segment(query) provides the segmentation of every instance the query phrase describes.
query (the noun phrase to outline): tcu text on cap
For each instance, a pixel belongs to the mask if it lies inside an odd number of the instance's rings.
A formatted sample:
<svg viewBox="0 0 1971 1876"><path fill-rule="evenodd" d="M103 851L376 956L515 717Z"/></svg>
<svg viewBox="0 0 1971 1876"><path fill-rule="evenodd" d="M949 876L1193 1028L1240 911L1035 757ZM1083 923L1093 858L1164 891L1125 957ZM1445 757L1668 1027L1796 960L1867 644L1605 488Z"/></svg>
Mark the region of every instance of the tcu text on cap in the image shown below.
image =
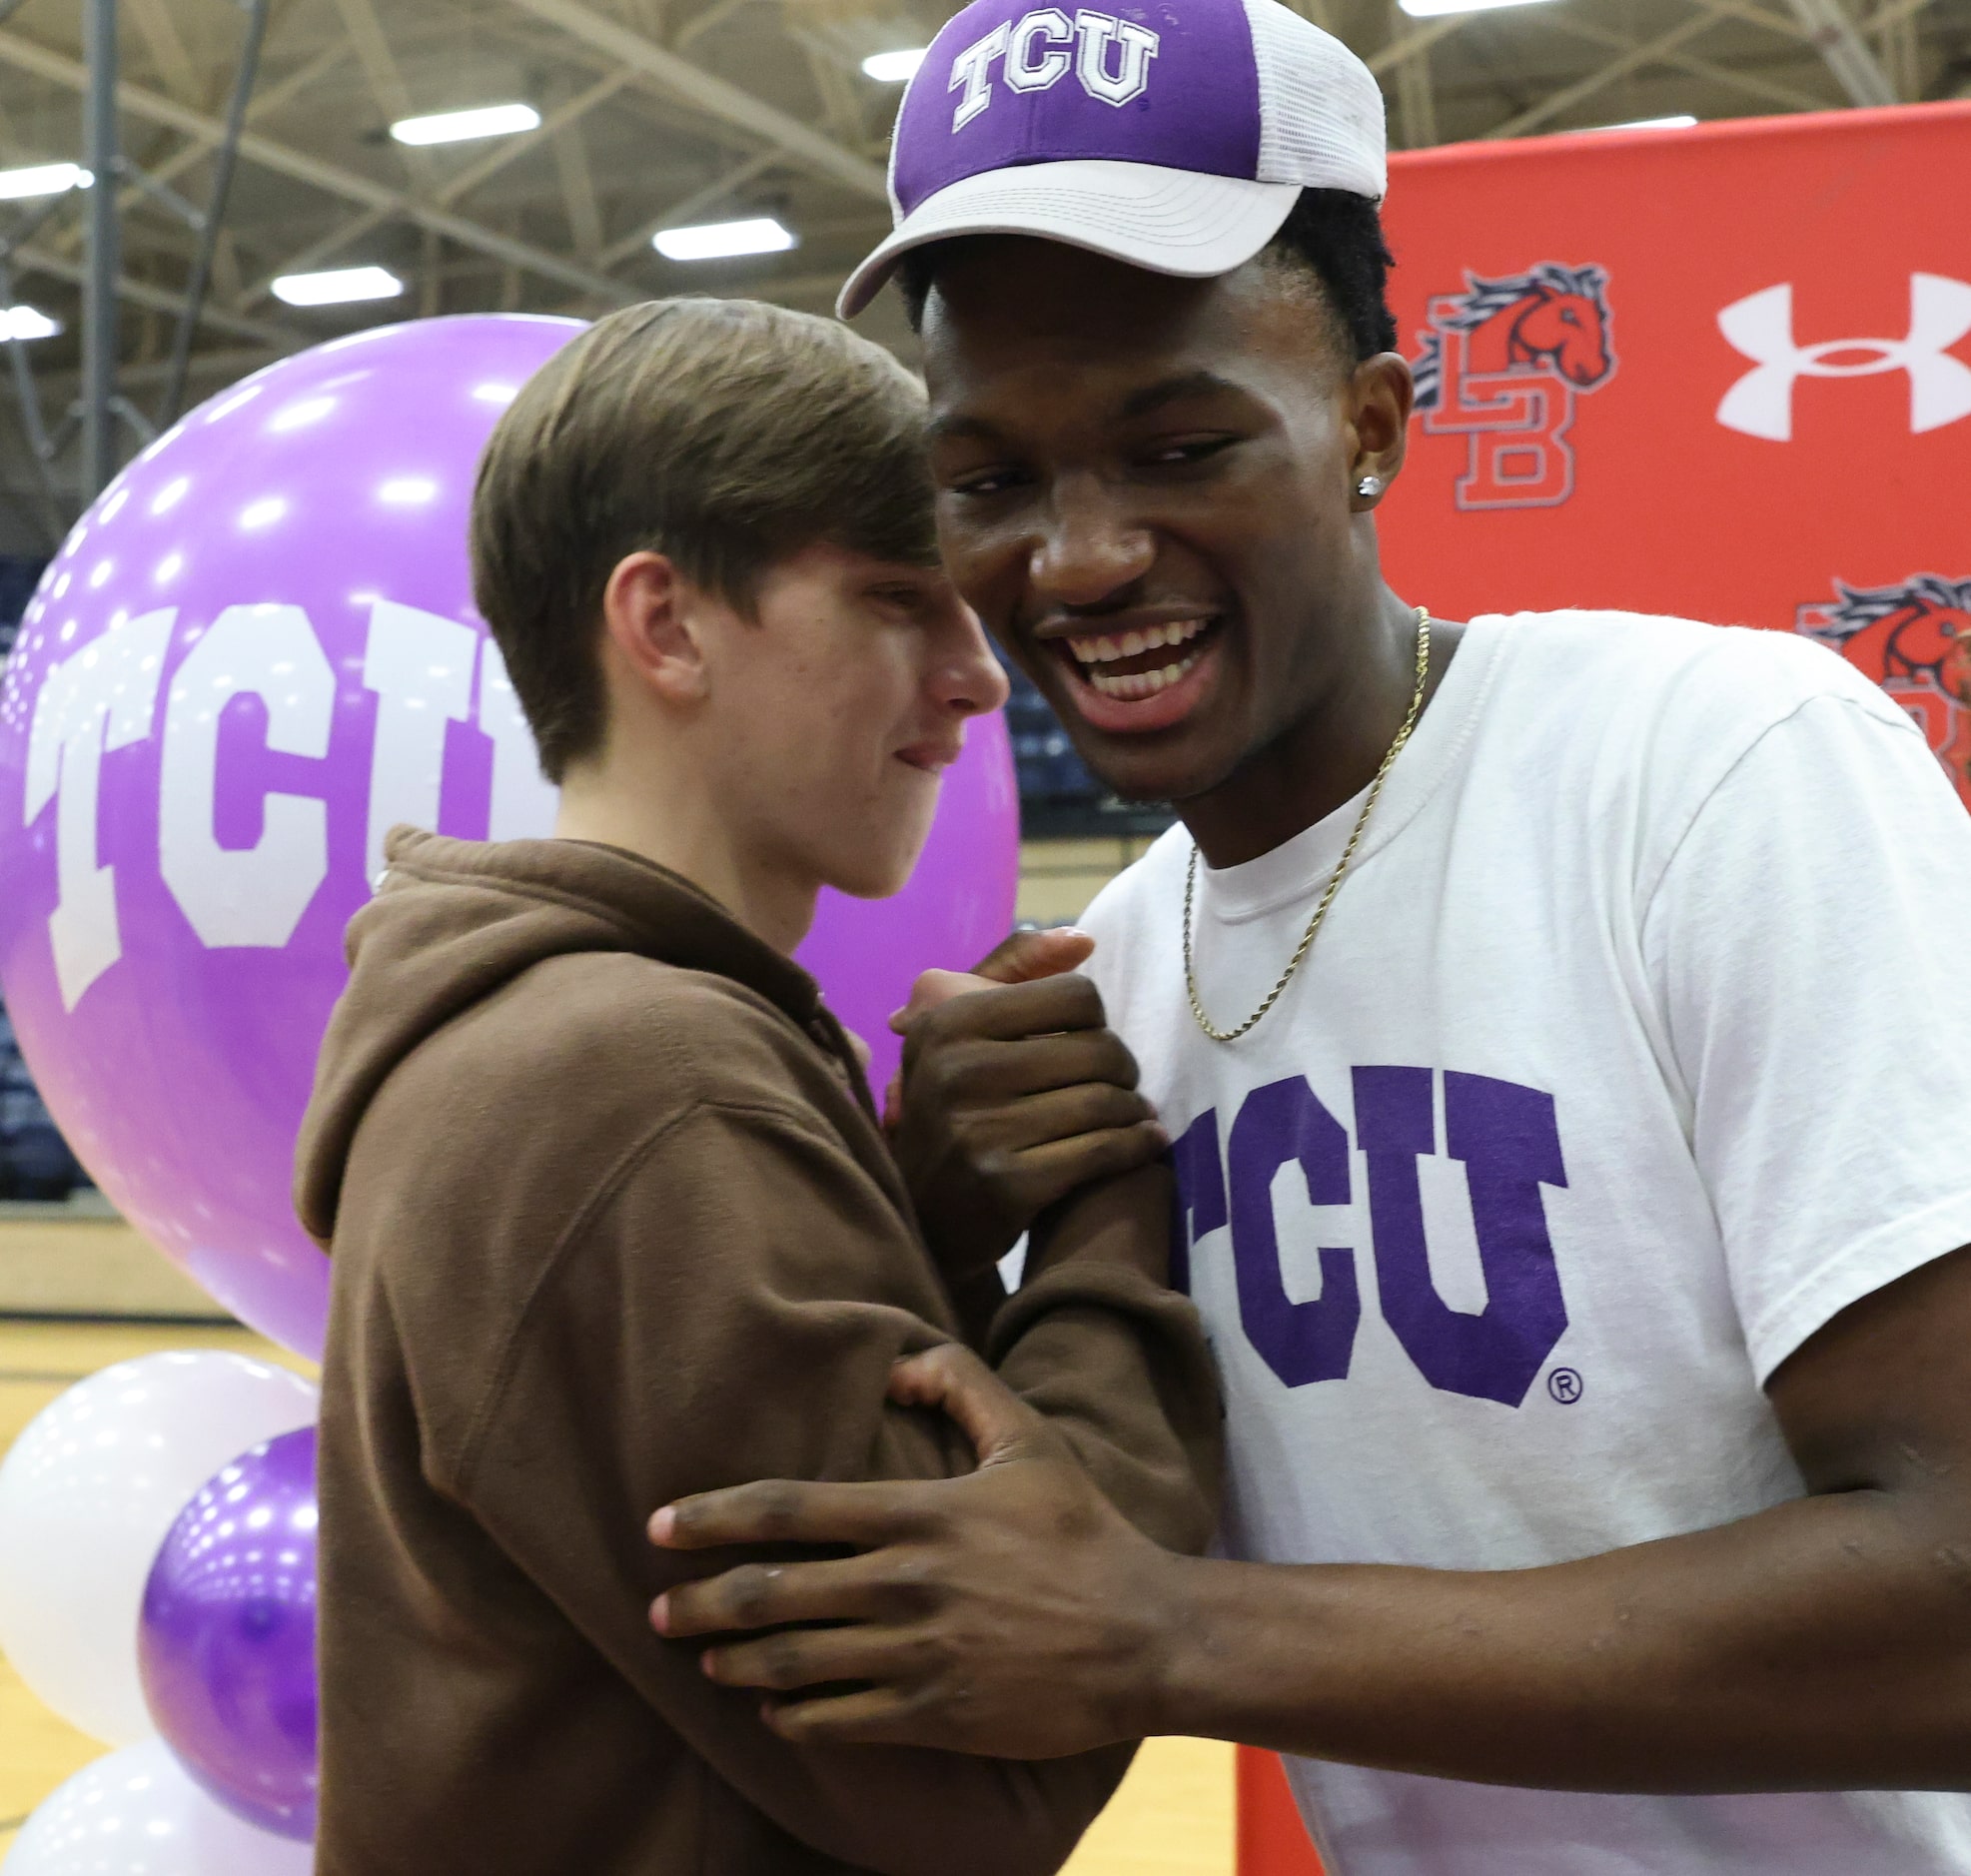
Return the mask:
<svg viewBox="0 0 1971 1876"><path fill-rule="evenodd" d="M1028 12L1010 26L1004 22L966 48L953 60L949 88L962 93L951 120L954 132L985 111L992 101L992 67L1003 60L1003 83L1014 92L1048 91L1073 70L1087 96L1119 108L1143 94L1148 84L1150 62L1159 51L1160 35L1136 23L1094 10L1078 10L1072 23L1063 11L1049 7Z"/></svg>

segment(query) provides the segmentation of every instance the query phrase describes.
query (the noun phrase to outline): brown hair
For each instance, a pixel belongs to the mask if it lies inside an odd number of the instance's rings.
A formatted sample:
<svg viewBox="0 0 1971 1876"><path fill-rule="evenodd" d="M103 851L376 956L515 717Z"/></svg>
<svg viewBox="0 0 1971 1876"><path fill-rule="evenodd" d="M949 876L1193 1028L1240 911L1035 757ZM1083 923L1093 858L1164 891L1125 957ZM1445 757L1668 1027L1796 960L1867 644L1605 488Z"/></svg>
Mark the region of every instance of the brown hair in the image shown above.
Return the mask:
<svg viewBox="0 0 1971 1876"><path fill-rule="evenodd" d="M922 387L890 355L832 321L755 302L694 297L651 302L610 314L567 345L528 381L495 428L480 467L470 532L475 597L502 653L550 782L601 745L605 704L596 642L603 591L616 564L639 549L664 552L693 583L749 610L762 574L789 555L822 539L884 559L929 565L936 553L923 436Z"/></svg>

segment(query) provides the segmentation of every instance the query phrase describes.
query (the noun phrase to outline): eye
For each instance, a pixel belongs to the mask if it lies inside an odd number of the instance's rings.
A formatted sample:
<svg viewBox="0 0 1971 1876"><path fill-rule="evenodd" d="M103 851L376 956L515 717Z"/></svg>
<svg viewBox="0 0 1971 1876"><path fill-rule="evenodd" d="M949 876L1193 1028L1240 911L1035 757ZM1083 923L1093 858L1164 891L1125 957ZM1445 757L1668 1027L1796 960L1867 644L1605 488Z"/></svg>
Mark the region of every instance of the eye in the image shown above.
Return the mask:
<svg viewBox="0 0 1971 1876"><path fill-rule="evenodd" d="M1579 326L1580 322L1578 316L1571 311L1572 310L1562 311L1561 317L1562 323L1575 327Z"/></svg>
<svg viewBox="0 0 1971 1876"><path fill-rule="evenodd" d="M899 619L913 623L921 623L937 613L948 597L948 591L941 577L928 572L921 578L898 575L879 579L862 590L867 601Z"/></svg>
<svg viewBox="0 0 1971 1876"><path fill-rule="evenodd" d="M1209 436L1161 440L1145 449L1139 460L1149 468L1179 468L1205 462L1227 450L1240 440L1236 436L1217 434Z"/></svg>
<svg viewBox="0 0 1971 1876"><path fill-rule="evenodd" d="M951 494L970 497L984 497L1004 493L1030 479L1022 469L1008 466L997 467L950 476L944 482L945 491Z"/></svg>

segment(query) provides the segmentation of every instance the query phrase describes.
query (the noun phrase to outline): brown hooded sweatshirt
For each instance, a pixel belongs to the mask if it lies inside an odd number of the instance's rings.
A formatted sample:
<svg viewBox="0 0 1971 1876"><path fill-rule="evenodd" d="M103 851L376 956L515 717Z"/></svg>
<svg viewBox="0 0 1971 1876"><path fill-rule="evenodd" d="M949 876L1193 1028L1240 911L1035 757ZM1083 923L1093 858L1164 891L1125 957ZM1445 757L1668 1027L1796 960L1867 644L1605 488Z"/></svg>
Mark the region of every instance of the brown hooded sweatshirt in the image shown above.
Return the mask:
<svg viewBox="0 0 1971 1876"><path fill-rule="evenodd" d="M473 844L399 830L385 888L351 925L352 982L330 1025L298 1157L303 1222L334 1254L334 1289L321 1431L322 1876L1035 1876L1057 1869L1120 1779L1129 1748L1031 1765L915 1749L793 1746L764 1728L752 1694L714 1686L697 1667L698 1644L660 1639L645 1618L655 1593L708 1565L649 1545L648 1513L680 1495L763 1476L920 1479L969 1471L972 1457L948 1422L885 1401L893 1360L954 1336L958 1326L874 1117L859 1066L811 979L682 879L621 850L563 841ZM1001 1309L989 1349L1002 1377L1056 1420L1118 1507L1161 1543L1196 1549L1210 1536L1219 1408L1208 1359L1191 1306L1120 1266L1066 1259Z"/></svg>

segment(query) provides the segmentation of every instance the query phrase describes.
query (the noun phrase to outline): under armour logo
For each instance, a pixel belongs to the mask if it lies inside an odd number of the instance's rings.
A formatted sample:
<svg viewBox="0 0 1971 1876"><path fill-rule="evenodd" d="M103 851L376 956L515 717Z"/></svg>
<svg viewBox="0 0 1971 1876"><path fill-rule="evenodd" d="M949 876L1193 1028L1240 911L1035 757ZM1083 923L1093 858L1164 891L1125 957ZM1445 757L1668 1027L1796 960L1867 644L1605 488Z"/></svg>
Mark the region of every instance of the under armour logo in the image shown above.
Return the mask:
<svg viewBox="0 0 1971 1876"><path fill-rule="evenodd" d="M1793 338L1792 286L1784 283L1739 300L1717 314L1719 329L1734 349L1757 365L1730 388L1717 409L1717 423L1746 435L1777 441L1791 440L1793 390L1800 377L1839 379L1901 371L1909 375L1911 434L1922 434L1971 416L1971 368L1948 352L1971 332L1971 285L1944 277L1914 272L1910 278L1910 325L1904 340L1844 339L1800 347Z"/></svg>

